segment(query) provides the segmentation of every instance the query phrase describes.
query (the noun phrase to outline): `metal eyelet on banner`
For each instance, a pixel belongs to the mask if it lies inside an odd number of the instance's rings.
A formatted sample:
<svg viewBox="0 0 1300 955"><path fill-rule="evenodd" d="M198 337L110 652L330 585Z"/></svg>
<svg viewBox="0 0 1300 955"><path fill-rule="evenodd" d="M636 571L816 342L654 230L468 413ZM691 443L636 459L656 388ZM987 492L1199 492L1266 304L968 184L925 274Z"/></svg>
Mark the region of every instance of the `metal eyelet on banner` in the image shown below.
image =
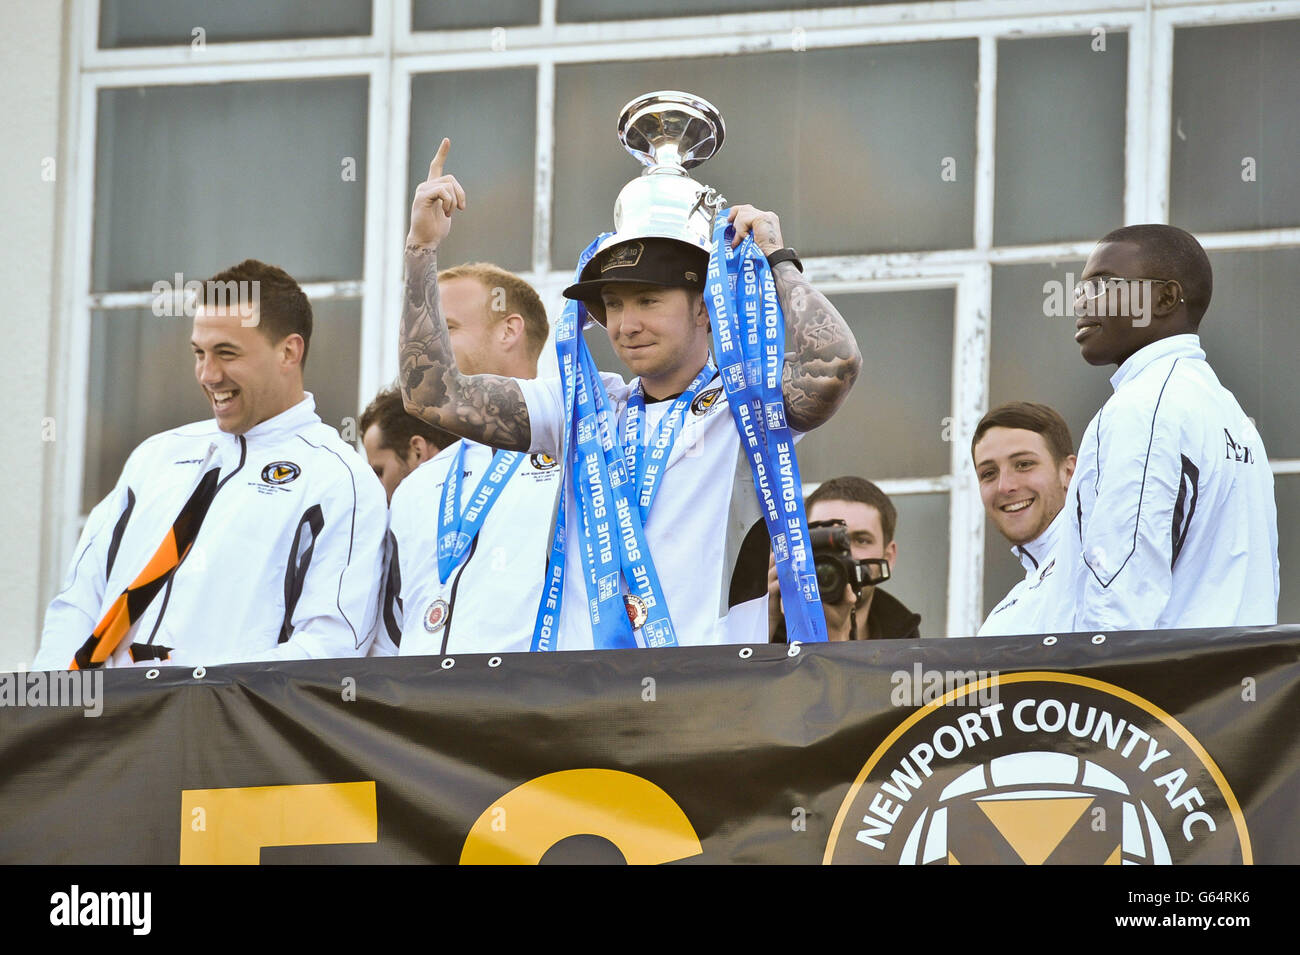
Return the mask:
<svg viewBox="0 0 1300 955"><path fill-rule="evenodd" d="M441 668L445 670L454 667L455 663L454 658L447 657L442 660L441 664Z"/></svg>
<svg viewBox="0 0 1300 955"><path fill-rule="evenodd" d="M1099 645L1105 642L1106 638L1104 634L1094 634L1090 641L1095 645Z"/></svg>
<svg viewBox="0 0 1300 955"><path fill-rule="evenodd" d="M488 664L489 668L495 668L500 666L502 662L501 657L497 656L494 656L489 659Z"/></svg>
<svg viewBox="0 0 1300 955"><path fill-rule="evenodd" d="M800 641L794 641L789 644L787 651L787 656L792 657L797 656L800 652Z"/></svg>
<svg viewBox="0 0 1300 955"><path fill-rule="evenodd" d="M152 668L147 671L145 675L146 679L151 680L155 679L159 676L160 672L157 668Z"/></svg>
<svg viewBox="0 0 1300 955"><path fill-rule="evenodd" d="M206 669L201 665L194 668L192 675L194 679L203 679L206 674Z"/></svg>
<svg viewBox="0 0 1300 955"><path fill-rule="evenodd" d="M1057 642L1057 636L1047 636L1042 641L1043 645L1048 646L1054 646Z"/></svg>
<svg viewBox="0 0 1300 955"><path fill-rule="evenodd" d="M752 655L753 651L751 647L744 647L739 650L738 656L742 659L749 659Z"/></svg>

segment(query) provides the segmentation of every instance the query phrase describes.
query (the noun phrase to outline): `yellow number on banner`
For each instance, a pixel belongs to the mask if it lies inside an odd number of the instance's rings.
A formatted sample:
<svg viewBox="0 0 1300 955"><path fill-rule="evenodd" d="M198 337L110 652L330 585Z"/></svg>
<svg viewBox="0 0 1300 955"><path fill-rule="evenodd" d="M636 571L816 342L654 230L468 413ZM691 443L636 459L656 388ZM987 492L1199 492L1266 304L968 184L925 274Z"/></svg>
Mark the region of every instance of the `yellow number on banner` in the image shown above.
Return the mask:
<svg viewBox="0 0 1300 955"><path fill-rule="evenodd" d="M182 790L180 864L259 864L261 847L377 842L377 809L374 781L348 783ZM196 829L190 822L201 817L204 824Z"/></svg>
<svg viewBox="0 0 1300 955"><path fill-rule="evenodd" d="M701 854L701 843L684 811L663 789L641 777L624 772L601 769L578 769L547 774L519 785L482 813L472 827L462 849L460 864L536 864L557 842L574 835L596 835L607 839L620 849L629 864L660 864ZM494 819L508 819L505 827L493 827Z"/></svg>

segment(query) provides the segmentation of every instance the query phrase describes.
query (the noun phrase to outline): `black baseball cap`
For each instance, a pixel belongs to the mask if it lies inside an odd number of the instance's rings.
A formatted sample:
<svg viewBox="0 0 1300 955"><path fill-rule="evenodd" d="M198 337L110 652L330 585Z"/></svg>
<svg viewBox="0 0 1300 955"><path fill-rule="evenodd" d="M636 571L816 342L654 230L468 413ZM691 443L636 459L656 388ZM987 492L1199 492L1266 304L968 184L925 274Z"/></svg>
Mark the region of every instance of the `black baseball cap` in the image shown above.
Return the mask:
<svg viewBox="0 0 1300 955"><path fill-rule="evenodd" d="M679 240L661 237L648 237L631 240L614 245L594 256L582 270L579 282L564 289L564 297L586 302L598 300L601 288L610 283L634 283L703 291L709 256L708 251Z"/></svg>

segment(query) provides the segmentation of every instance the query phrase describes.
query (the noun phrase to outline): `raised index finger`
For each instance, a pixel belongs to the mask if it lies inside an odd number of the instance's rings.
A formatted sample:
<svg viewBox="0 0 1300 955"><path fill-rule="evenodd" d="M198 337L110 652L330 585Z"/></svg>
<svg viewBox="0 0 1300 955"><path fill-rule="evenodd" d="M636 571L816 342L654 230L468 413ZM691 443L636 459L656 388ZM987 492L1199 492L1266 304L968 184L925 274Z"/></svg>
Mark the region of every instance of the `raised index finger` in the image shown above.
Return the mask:
<svg viewBox="0 0 1300 955"><path fill-rule="evenodd" d="M430 163L427 181L432 181L442 176L445 161L449 152L450 144L449 138L444 138L441 143L436 154Z"/></svg>

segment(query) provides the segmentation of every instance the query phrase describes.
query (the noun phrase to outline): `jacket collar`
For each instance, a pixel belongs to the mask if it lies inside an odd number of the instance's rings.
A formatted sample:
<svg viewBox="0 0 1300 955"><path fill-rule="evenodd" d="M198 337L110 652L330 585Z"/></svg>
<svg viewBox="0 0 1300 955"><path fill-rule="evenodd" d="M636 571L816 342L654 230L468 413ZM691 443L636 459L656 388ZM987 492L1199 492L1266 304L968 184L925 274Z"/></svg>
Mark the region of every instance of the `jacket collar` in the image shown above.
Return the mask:
<svg viewBox="0 0 1300 955"><path fill-rule="evenodd" d="M1026 543L1014 546L1011 550L1027 573L1037 570L1051 554L1061 536L1066 519L1066 507L1062 508L1044 531L1036 538Z"/></svg>
<svg viewBox="0 0 1300 955"><path fill-rule="evenodd" d="M303 400L280 413L258 424L244 433L244 437L250 440L256 440L296 433L308 425L319 423L320 419L315 410L314 395L306 391Z"/></svg>
<svg viewBox="0 0 1300 955"><path fill-rule="evenodd" d="M1140 349L1128 358L1110 379L1113 388L1117 390L1123 384L1134 379L1147 367L1156 361L1168 358L1188 358L1204 360L1206 355L1200 344L1199 334L1181 334L1158 340Z"/></svg>

